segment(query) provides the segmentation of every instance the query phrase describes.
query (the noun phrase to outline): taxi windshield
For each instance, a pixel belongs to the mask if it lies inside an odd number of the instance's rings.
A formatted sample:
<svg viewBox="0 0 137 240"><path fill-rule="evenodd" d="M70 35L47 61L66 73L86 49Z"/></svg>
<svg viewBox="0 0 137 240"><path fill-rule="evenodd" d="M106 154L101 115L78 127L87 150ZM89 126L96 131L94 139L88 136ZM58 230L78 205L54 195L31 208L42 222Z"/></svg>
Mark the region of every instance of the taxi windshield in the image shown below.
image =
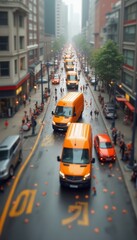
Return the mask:
<svg viewBox="0 0 137 240"><path fill-rule="evenodd" d="M71 107L69 107L57 106L55 110L55 114L56 116L60 116L71 117L73 114L73 108Z"/></svg>
<svg viewBox="0 0 137 240"><path fill-rule="evenodd" d="M89 150L87 149L82 149L68 148L64 148L63 151L62 158L62 162L66 163L81 164L88 164L89 162Z"/></svg>

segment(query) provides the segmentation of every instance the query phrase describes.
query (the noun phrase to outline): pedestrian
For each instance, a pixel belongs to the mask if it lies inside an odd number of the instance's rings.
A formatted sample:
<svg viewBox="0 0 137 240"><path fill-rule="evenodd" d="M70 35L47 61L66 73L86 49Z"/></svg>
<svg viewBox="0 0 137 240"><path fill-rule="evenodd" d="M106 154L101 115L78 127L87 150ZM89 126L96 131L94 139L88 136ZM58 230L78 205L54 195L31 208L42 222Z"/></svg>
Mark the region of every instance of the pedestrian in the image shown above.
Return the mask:
<svg viewBox="0 0 137 240"><path fill-rule="evenodd" d="M115 129L112 134L114 145L116 145L117 141L117 130Z"/></svg>
<svg viewBox="0 0 137 240"><path fill-rule="evenodd" d="M126 148L125 142L122 140L120 142L120 148L121 156L121 160L124 160L124 156Z"/></svg>
<svg viewBox="0 0 137 240"><path fill-rule="evenodd" d="M57 103L57 95L55 95L55 100Z"/></svg>
<svg viewBox="0 0 137 240"><path fill-rule="evenodd" d="M25 99L23 100L24 108L26 107L26 100Z"/></svg>
<svg viewBox="0 0 137 240"><path fill-rule="evenodd" d="M30 117L32 114L32 108L30 108L29 111Z"/></svg>
<svg viewBox="0 0 137 240"><path fill-rule="evenodd" d="M9 124L8 120L5 120L4 125L5 125L5 129L7 129Z"/></svg>
<svg viewBox="0 0 137 240"><path fill-rule="evenodd" d="M95 118L97 117L97 113L96 109L94 110Z"/></svg>
<svg viewBox="0 0 137 240"><path fill-rule="evenodd" d="M92 117L92 111L91 109L90 113L91 119Z"/></svg>
<svg viewBox="0 0 137 240"><path fill-rule="evenodd" d="M35 133L35 128L37 124L37 123L33 115L32 115L31 119L32 131L32 135L36 134Z"/></svg>
<svg viewBox="0 0 137 240"><path fill-rule="evenodd" d="M96 110L96 115L98 119L99 113L99 112L100 111Z"/></svg>
<svg viewBox="0 0 137 240"><path fill-rule="evenodd" d="M28 99L30 105L31 102L31 97L30 95Z"/></svg>

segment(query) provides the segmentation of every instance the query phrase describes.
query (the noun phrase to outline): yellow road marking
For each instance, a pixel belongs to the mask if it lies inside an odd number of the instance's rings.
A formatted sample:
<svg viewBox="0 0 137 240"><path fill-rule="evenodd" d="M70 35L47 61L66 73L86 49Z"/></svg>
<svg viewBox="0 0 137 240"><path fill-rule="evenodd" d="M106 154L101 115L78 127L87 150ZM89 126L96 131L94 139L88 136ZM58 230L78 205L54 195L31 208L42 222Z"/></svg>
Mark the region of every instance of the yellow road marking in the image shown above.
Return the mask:
<svg viewBox="0 0 137 240"><path fill-rule="evenodd" d="M76 205L70 205L68 211L69 212L74 212L73 216L67 218L62 220L62 224L65 225L66 225L70 223L80 217L81 213L82 213L82 219L77 221L78 224L81 225L87 226L89 225L88 210L88 203L86 202L76 202Z"/></svg>
<svg viewBox="0 0 137 240"><path fill-rule="evenodd" d="M0 218L0 236L2 233L3 227L8 213L11 202L12 199L17 185L21 176L21 175L23 172L28 163L34 152L38 143L41 133L43 129L43 124L40 129L39 133L36 140L31 152L30 153L24 163L21 167L14 181L13 185L9 194L8 198L4 207L4 209Z"/></svg>
<svg viewBox="0 0 137 240"><path fill-rule="evenodd" d="M33 211L32 210L36 194L36 190L25 190L20 193L15 201L15 204L13 205L11 210L9 214L10 217L15 217L19 216L25 212L25 208L26 209L26 213L29 214ZM19 203L22 201L22 204ZM23 198L23 202L22 200Z"/></svg>

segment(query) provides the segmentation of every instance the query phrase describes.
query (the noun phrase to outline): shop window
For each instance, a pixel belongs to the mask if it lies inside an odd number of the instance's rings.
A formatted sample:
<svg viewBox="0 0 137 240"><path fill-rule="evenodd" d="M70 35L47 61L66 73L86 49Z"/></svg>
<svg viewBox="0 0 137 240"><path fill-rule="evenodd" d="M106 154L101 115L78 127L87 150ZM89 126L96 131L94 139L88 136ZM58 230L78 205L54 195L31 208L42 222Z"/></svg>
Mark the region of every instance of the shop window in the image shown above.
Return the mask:
<svg viewBox="0 0 137 240"><path fill-rule="evenodd" d="M10 67L8 66L10 66L8 61L6 62L0 62L0 76L4 76L2 77L6 76L9 76L10 72Z"/></svg>
<svg viewBox="0 0 137 240"><path fill-rule="evenodd" d="M8 51L9 49L9 37L7 36L0 36L0 51Z"/></svg>

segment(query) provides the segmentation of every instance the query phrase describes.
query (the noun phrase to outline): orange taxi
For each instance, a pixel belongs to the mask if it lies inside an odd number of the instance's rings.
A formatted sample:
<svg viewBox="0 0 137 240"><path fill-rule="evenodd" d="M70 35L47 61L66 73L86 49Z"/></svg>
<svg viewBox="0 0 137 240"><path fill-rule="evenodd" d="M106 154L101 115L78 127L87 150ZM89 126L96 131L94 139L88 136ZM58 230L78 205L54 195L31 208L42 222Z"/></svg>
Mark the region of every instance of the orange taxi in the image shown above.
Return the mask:
<svg viewBox="0 0 137 240"><path fill-rule="evenodd" d="M94 137L94 147L97 153L99 161L104 162L115 162L116 158L116 152L113 144L108 134L99 134Z"/></svg>
<svg viewBox="0 0 137 240"><path fill-rule="evenodd" d="M60 82L60 78L58 74L54 74L53 78L51 80L53 85L54 84L59 84Z"/></svg>

